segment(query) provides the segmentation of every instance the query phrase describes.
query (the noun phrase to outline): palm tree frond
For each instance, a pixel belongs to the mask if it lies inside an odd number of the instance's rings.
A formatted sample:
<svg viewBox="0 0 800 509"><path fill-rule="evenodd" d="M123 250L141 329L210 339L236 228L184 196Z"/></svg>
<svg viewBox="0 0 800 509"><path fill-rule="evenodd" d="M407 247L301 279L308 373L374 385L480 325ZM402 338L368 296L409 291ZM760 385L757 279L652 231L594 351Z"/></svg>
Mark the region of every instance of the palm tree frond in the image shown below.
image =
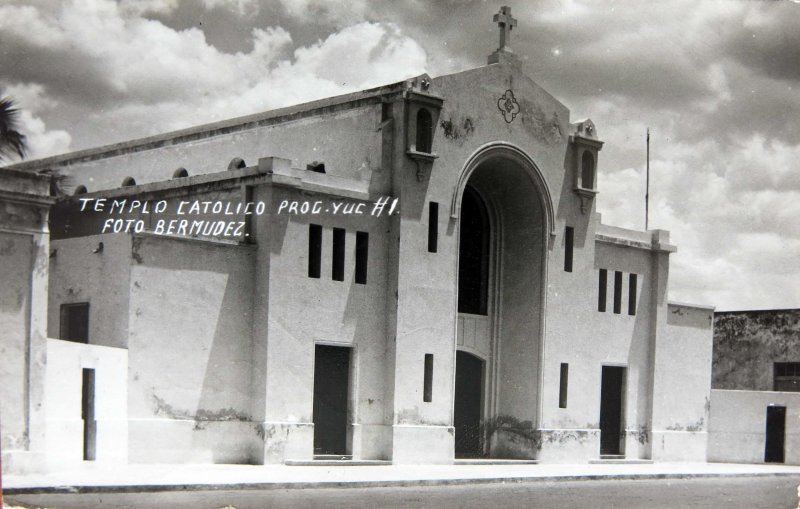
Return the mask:
<svg viewBox="0 0 800 509"><path fill-rule="evenodd" d="M25 157L27 150L26 136L19 132L19 110L15 105L13 100L7 96L0 98L0 160L8 159L14 156L21 158Z"/></svg>

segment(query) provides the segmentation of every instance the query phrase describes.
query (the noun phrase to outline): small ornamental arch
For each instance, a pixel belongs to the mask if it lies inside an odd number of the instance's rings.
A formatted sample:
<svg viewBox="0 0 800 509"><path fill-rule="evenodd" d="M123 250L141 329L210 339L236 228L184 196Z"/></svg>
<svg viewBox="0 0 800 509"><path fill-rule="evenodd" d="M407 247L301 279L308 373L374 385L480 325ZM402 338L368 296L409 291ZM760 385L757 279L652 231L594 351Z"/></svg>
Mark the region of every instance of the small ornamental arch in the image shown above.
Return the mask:
<svg viewBox="0 0 800 509"><path fill-rule="evenodd" d="M188 172L185 168L181 167L179 167L173 172L172 177L173 179L178 178L182 178L187 177L189 176Z"/></svg>

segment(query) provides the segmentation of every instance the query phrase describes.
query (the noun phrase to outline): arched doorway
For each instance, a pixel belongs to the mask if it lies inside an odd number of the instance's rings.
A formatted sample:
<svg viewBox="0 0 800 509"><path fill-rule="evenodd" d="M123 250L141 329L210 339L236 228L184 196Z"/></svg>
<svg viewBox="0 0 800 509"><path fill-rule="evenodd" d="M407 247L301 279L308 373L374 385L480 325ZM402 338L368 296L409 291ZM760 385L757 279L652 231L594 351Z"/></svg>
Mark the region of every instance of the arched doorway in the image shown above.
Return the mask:
<svg viewBox="0 0 800 509"><path fill-rule="evenodd" d="M541 340L543 325L546 254L548 237L552 230L552 207L544 180L532 161L521 150L507 146L496 146L480 151L465 167L453 208L459 220L458 317L454 398L455 453L457 457L535 458L536 453L535 434L539 416L541 363Z"/></svg>

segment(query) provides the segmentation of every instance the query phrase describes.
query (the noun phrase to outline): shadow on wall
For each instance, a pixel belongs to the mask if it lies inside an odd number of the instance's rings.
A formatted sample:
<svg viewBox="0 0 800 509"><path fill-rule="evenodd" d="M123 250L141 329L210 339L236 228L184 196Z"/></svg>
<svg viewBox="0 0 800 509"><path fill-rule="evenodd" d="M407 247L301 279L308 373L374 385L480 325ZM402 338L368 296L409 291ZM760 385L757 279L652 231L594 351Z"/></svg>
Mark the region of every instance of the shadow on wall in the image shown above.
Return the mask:
<svg viewBox="0 0 800 509"><path fill-rule="evenodd" d="M250 421L252 353L252 278L254 251L248 247L231 246L178 239L136 237L133 246L130 352L131 393L146 407L138 410L159 418L194 421L190 441L187 436L176 441L175 448L192 447L190 453L209 452L214 462L233 463L249 463L250 441L258 439L254 431L251 438L238 432L226 432L227 424Z"/></svg>

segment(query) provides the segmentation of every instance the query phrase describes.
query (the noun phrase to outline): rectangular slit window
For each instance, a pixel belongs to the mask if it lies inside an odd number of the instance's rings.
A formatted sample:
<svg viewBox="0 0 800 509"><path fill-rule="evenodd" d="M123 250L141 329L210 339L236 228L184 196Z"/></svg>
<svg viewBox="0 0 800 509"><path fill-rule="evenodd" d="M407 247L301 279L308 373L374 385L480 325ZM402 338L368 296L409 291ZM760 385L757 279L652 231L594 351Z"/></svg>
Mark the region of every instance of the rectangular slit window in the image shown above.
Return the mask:
<svg viewBox="0 0 800 509"><path fill-rule="evenodd" d="M436 253L438 248L438 202L429 202L428 234L428 252Z"/></svg>
<svg viewBox="0 0 800 509"><path fill-rule="evenodd" d="M355 282L359 284L367 284L368 253L369 236L368 232L362 232L358 231L356 235L356 253L355 276Z"/></svg>
<svg viewBox="0 0 800 509"><path fill-rule="evenodd" d="M333 228L332 255L332 279L336 281L344 281L345 263L345 229L339 228Z"/></svg>
<svg viewBox="0 0 800 509"><path fill-rule="evenodd" d="M560 363L560 374L559 397L559 408L567 408L568 375L568 363Z"/></svg>
<svg viewBox="0 0 800 509"><path fill-rule="evenodd" d="M638 275L633 273L629 275L629 282L628 305L628 315L636 315L637 286Z"/></svg>
<svg viewBox="0 0 800 509"><path fill-rule="evenodd" d="M607 269L599 269L598 304L598 312L606 312L606 304L607 282Z"/></svg>
<svg viewBox="0 0 800 509"><path fill-rule="evenodd" d="M89 330L88 326L89 318L89 303L73 303L61 305L60 312L60 339L70 341L82 343L88 343Z"/></svg>
<svg viewBox="0 0 800 509"><path fill-rule="evenodd" d="M566 227L565 234L565 247L564 270L567 272L572 272L573 268L573 258L574 236L574 227Z"/></svg>
<svg viewBox="0 0 800 509"><path fill-rule="evenodd" d="M322 239L322 226L314 224L309 224L309 247L308 270L308 277L315 278L320 278L321 272L321 261Z"/></svg>
<svg viewBox="0 0 800 509"><path fill-rule="evenodd" d="M424 361L424 385L423 398L424 402L432 402L432 387L433 365L433 354L425 354Z"/></svg>
<svg viewBox="0 0 800 509"><path fill-rule="evenodd" d="M622 289L623 279L623 274L619 271L615 271L614 276L614 297L613 312L616 314L621 314Z"/></svg>

